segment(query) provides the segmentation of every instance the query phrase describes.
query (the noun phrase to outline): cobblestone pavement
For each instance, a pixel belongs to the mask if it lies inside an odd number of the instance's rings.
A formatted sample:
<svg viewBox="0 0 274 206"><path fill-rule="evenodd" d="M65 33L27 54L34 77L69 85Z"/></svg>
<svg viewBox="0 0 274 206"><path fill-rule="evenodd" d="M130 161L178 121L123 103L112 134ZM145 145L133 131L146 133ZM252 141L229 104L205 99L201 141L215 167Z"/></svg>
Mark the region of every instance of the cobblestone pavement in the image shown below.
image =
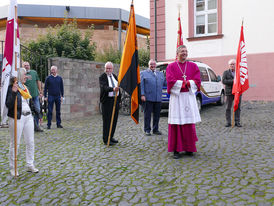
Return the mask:
<svg viewBox="0 0 274 206"><path fill-rule="evenodd" d="M160 128L164 135L146 137L143 133L143 114L141 114L140 124L136 126L129 116L120 115L115 137L119 140L118 144L109 148L102 144L102 122L100 114L86 119L63 122L64 129L53 128L42 133L36 133L35 139L36 147L36 165L41 171L37 174L27 173L24 168L25 160L25 146L23 142L20 148L18 165L20 175L16 180L9 175L8 160L8 129L0 129L0 201L1 205L152 205L219 205L247 205L272 206L274 201L273 162L274 103L252 102L243 102L242 109L242 128L225 128L224 106L209 105L203 108L202 115L202 122L197 125L198 140L197 145L198 152L192 157L184 157L178 160L174 160L171 153L167 153L167 116L164 112L160 120Z"/></svg>

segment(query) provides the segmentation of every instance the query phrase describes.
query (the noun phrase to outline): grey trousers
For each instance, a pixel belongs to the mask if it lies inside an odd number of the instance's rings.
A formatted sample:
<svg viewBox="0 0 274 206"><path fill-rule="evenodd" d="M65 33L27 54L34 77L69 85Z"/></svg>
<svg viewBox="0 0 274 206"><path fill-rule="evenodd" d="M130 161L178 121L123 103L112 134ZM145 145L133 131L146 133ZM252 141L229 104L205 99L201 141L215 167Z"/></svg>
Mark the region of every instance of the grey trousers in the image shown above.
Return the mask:
<svg viewBox="0 0 274 206"><path fill-rule="evenodd" d="M234 96L235 95L226 95L226 120L228 124L231 124L231 109L233 104ZM241 104L241 100L242 96L240 96L238 107L238 108L235 113L235 124L241 123L240 122L240 116L241 108L240 110Z"/></svg>

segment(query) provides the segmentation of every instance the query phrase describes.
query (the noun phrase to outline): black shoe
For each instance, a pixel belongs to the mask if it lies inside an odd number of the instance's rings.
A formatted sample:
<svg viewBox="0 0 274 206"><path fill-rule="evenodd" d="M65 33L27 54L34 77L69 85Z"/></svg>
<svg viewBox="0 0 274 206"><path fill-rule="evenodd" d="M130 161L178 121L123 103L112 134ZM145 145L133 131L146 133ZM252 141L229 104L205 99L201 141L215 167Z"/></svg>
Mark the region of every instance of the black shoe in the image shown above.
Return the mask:
<svg viewBox="0 0 274 206"><path fill-rule="evenodd" d="M117 140L113 138L111 138L110 141L116 144L117 142L118 144L118 140Z"/></svg>
<svg viewBox="0 0 274 206"><path fill-rule="evenodd" d="M193 152L185 152L185 155L189 156L193 156Z"/></svg>
<svg viewBox="0 0 274 206"><path fill-rule="evenodd" d="M151 133L147 131L148 132L145 132L146 137L147 136L151 136Z"/></svg>
<svg viewBox="0 0 274 206"><path fill-rule="evenodd" d="M179 159L180 157L180 153L176 151L174 151L173 158L174 159Z"/></svg>
<svg viewBox="0 0 274 206"><path fill-rule="evenodd" d="M115 143L111 141L110 140L109 146L115 145ZM107 142L104 142L105 145L107 145Z"/></svg>
<svg viewBox="0 0 274 206"><path fill-rule="evenodd" d="M240 123L236 123L235 126L239 127L243 127L242 126Z"/></svg>
<svg viewBox="0 0 274 206"><path fill-rule="evenodd" d="M51 126L47 126L47 129L51 129Z"/></svg>
<svg viewBox="0 0 274 206"><path fill-rule="evenodd" d="M61 125L57 125L57 128L62 128L64 127L60 124Z"/></svg>
<svg viewBox="0 0 274 206"><path fill-rule="evenodd" d="M232 124L228 123L224 126L227 127L231 127L231 125Z"/></svg>
<svg viewBox="0 0 274 206"><path fill-rule="evenodd" d="M40 127L36 129L35 128L35 132L43 132L43 131Z"/></svg>
<svg viewBox="0 0 274 206"><path fill-rule="evenodd" d="M159 131L155 131L154 133L153 131L153 134L157 135L161 135L163 134Z"/></svg>

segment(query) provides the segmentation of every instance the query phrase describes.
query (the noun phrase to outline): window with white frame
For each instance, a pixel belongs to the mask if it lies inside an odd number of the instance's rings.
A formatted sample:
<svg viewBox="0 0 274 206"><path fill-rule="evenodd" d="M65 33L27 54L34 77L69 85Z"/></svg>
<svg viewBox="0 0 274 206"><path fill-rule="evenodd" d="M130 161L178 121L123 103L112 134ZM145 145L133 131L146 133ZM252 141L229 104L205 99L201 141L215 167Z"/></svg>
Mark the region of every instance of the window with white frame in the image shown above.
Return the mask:
<svg viewBox="0 0 274 206"><path fill-rule="evenodd" d="M194 9L194 20L195 36L203 36L216 35L217 33L217 0L195 0Z"/></svg>

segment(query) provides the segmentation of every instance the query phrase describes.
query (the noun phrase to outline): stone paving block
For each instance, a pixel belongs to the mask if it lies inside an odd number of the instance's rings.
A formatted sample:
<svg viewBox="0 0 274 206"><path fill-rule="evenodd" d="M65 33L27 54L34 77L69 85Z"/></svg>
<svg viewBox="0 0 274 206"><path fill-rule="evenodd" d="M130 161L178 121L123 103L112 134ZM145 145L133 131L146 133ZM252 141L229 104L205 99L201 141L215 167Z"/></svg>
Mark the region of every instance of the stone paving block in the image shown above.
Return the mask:
<svg viewBox="0 0 274 206"><path fill-rule="evenodd" d="M140 122L137 126L128 116L120 115L114 137L119 140L119 144L107 148L102 142L102 117L96 114L80 119L62 122L63 129L53 128L42 133L35 133L35 163L40 172L36 174L25 173L25 144L23 138L19 149L18 164L20 175L16 180L9 175L8 161L9 143L9 134L8 129L0 128L0 172L0 199L1 205L120 205L197 205L201 206L206 205L272 205L274 188L273 179L273 140L272 136L274 121L272 117L274 113L274 103L263 104L255 103L248 109L249 103L243 102L242 111L242 128L224 128L225 108L212 105L204 107L201 114L203 121L196 126L198 138L197 146L198 152L191 158L184 157L175 161L167 151L167 113L163 112L160 119L160 129L164 135L146 137L143 133L143 114L140 112ZM46 127L45 121L42 127Z"/></svg>

